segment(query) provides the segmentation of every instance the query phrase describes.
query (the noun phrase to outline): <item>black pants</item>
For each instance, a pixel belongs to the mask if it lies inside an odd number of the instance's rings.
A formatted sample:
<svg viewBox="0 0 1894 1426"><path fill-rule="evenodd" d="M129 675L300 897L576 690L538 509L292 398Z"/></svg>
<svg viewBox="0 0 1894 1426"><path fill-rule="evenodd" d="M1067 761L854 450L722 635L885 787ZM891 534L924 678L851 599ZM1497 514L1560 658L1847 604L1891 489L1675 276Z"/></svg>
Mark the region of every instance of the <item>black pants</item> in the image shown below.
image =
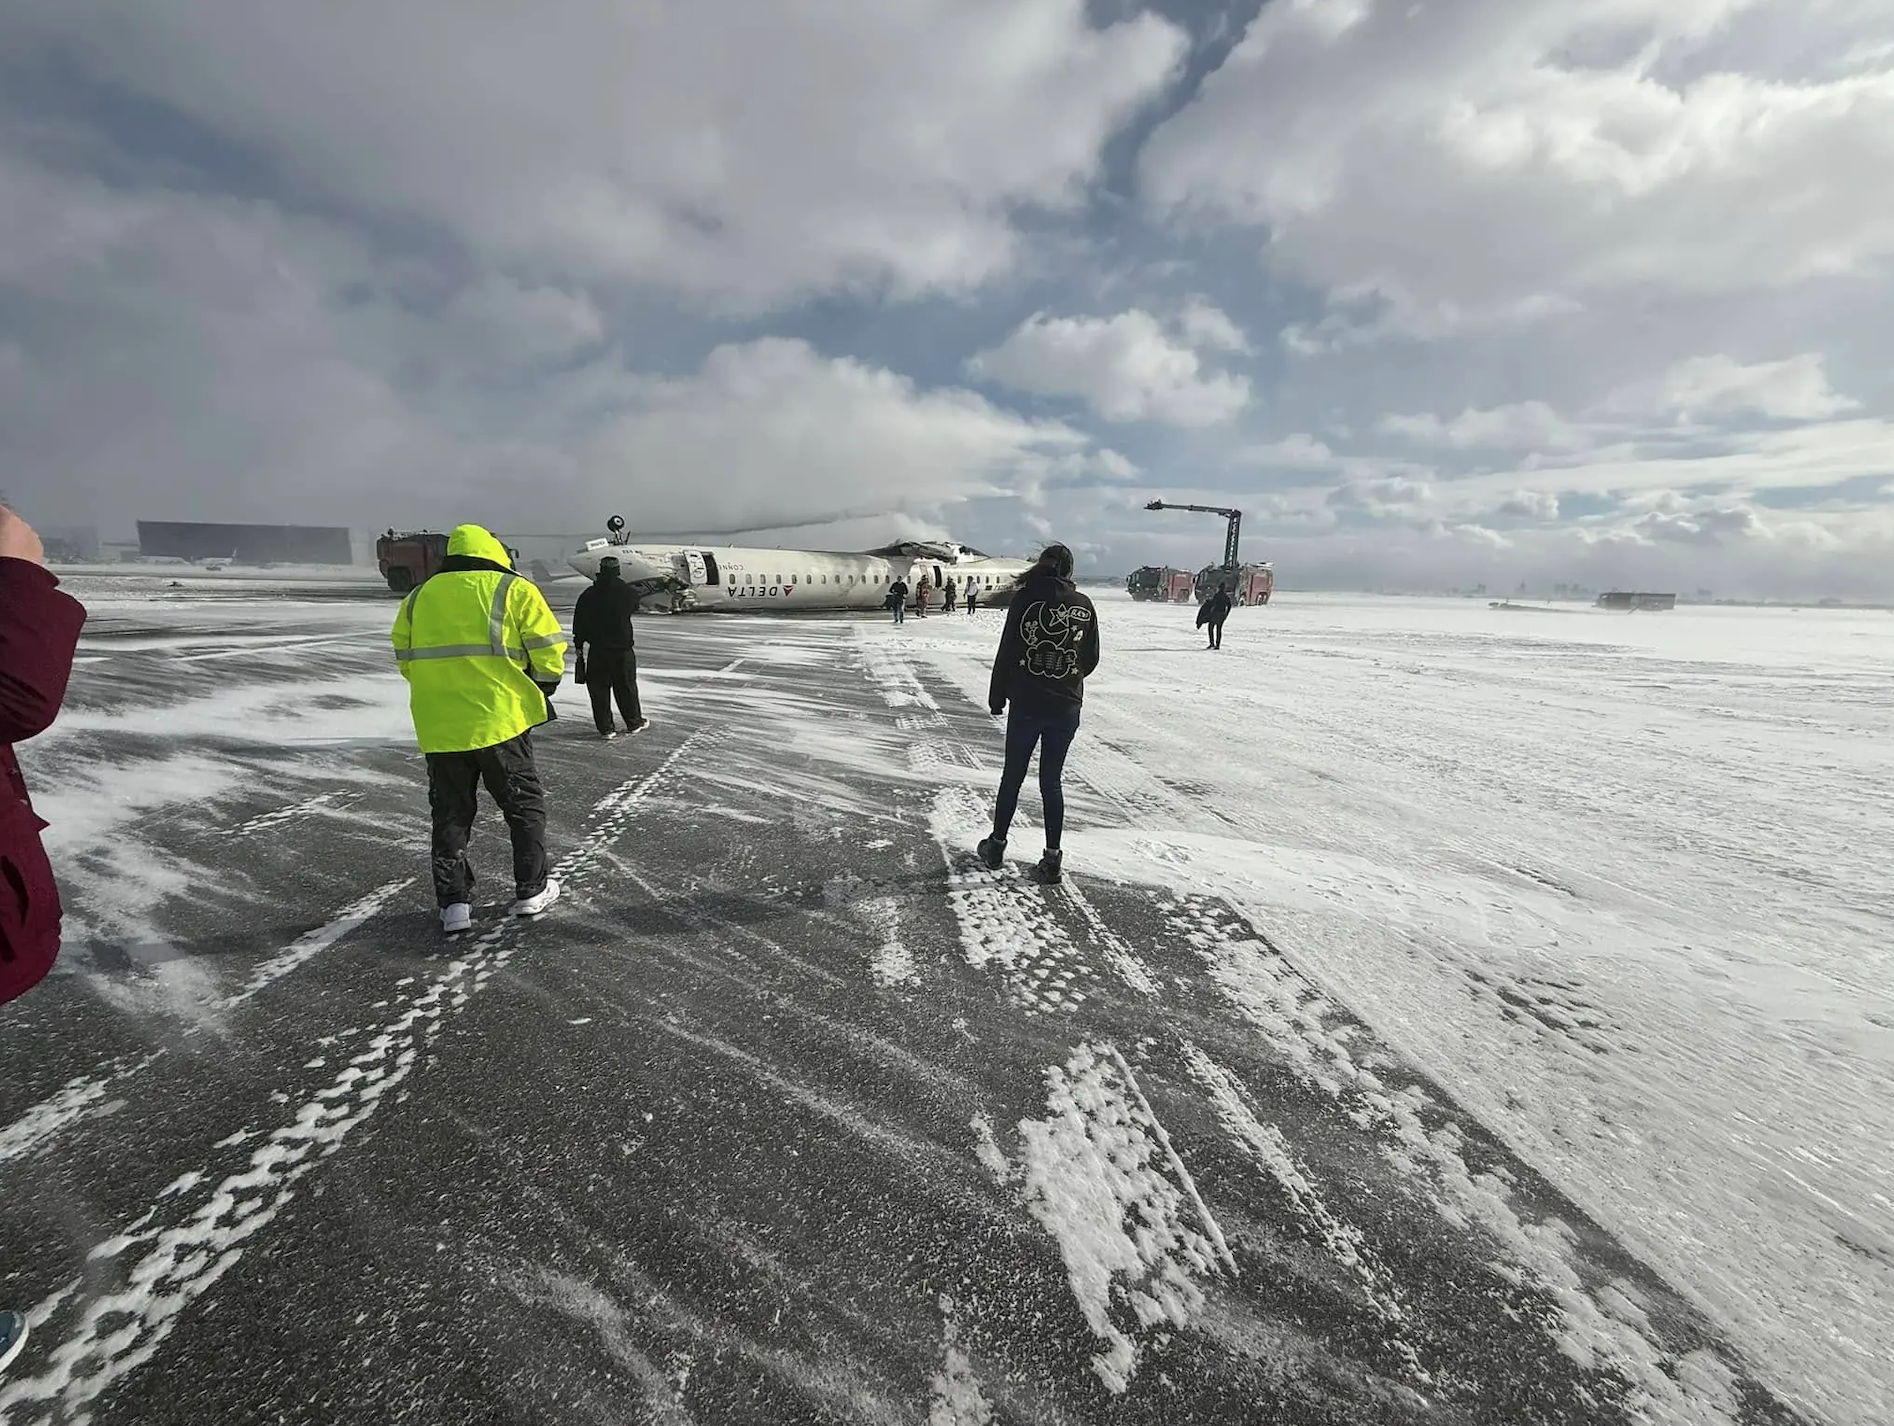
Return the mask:
<svg viewBox="0 0 1894 1426"><path fill-rule="evenodd" d="M1066 710L1045 714L1023 714L1016 706L1009 714L1006 735L1004 769L995 808L993 837L1000 842L1006 839L1035 748L1039 754L1039 785L1043 804L1046 846L1056 851L1061 846L1064 812L1062 777L1064 764L1080 723L1080 706L1075 704Z"/></svg>
<svg viewBox="0 0 1894 1426"><path fill-rule="evenodd" d="M525 898L543 891L547 879L546 806L528 731L509 741L476 751L427 754L430 806L432 813L432 871L439 906L470 901L476 878L466 853L477 811L477 792L482 782L504 816L511 835L516 896Z"/></svg>
<svg viewBox="0 0 1894 1426"><path fill-rule="evenodd" d="M1209 648L1220 648L1222 639L1224 623L1224 619L1215 619L1208 622Z"/></svg>
<svg viewBox="0 0 1894 1426"><path fill-rule="evenodd" d="M587 686L598 731L603 734L613 731L612 703L615 696L618 709L628 727L635 727L643 718L637 683L637 667L635 650L619 650L594 646L588 651Z"/></svg>

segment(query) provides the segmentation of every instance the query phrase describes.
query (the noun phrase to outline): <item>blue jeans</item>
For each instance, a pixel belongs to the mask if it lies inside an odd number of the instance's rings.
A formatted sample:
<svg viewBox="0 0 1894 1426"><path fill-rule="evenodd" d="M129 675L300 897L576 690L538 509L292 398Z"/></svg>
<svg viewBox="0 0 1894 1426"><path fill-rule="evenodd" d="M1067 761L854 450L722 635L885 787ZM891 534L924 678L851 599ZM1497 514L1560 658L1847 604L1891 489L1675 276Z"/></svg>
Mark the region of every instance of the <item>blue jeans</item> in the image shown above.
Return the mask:
<svg viewBox="0 0 1894 1426"><path fill-rule="evenodd" d="M1006 733L1004 770L994 812L994 840L1005 841L1035 748L1039 751L1039 784L1043 805L1047 849L1060 849L1064 818L1062 775L1066 758L1080 725L1080 706L1075 704L1054 714L1023 713L1016 707L1010 710Z"/></svg>
<svg viewBox="0 0 1894 1426"><path fill-rule="evenodd" d="M895 624L899 625L904 623L906 611L906 599L891 601L891 607Z"/></svg>

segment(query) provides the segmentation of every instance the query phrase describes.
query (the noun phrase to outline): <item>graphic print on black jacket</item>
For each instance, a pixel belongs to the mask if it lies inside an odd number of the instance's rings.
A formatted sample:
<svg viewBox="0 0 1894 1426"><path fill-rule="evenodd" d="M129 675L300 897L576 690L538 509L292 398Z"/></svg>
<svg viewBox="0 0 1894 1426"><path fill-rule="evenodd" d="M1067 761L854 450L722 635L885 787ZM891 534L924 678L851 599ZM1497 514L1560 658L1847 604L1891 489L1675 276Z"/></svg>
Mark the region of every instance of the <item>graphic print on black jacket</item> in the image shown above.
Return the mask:
<svg viewBox="0 0 1894 1426"><path fill-rule="evenodd" d="M1084 681L1098 666L1100 650L1096 613L1091 600L1070 581L1037 571L1014 594L994 666L989 694L989 708L997 715L1010 703L1028 714L1056 712L1083 702Z"/></svg>

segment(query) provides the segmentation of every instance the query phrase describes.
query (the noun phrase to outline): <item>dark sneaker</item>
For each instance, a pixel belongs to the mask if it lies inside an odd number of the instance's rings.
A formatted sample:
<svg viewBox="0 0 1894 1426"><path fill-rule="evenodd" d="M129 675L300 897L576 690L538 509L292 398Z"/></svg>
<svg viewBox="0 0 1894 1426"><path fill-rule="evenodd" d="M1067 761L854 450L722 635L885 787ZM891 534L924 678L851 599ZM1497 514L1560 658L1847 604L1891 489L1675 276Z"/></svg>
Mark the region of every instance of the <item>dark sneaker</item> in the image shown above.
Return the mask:
<svg viewBox="0 0 1894 1426"><path fill-rule="evenodd" d="M980 842L977 847L977 854L984 865L989 869L998 870L1003 864L1006 844L1004 840L988 837Z"/></svg>
<svg viewBox="0 0 1894 1426"><path fill-rule="evenodd" d="M1034 881L1047 885L1059 884L1062 880L1062 851L1049 849L1043 855L1041 861L1034 866L1029 873Z"/></svg>

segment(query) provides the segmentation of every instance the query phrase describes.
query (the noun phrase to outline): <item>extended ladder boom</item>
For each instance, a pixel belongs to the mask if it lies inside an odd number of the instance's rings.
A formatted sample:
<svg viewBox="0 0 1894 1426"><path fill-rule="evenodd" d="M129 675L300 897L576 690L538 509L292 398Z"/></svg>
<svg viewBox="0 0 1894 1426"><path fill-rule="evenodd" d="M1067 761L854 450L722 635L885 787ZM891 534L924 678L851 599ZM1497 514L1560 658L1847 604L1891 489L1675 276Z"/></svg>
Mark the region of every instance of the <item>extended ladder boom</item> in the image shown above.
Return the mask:
<svg viewBox="0 0 1894 1426"><path fill-rule="evenodd" d="M1238 509L1200 505L1167 503L1156 499L1145 506L1147 510L1175 510L1220 515L1228 521L1224 559L1224 566L1235 566L1238 562L1240 531L1242 512Z"/></svg>

